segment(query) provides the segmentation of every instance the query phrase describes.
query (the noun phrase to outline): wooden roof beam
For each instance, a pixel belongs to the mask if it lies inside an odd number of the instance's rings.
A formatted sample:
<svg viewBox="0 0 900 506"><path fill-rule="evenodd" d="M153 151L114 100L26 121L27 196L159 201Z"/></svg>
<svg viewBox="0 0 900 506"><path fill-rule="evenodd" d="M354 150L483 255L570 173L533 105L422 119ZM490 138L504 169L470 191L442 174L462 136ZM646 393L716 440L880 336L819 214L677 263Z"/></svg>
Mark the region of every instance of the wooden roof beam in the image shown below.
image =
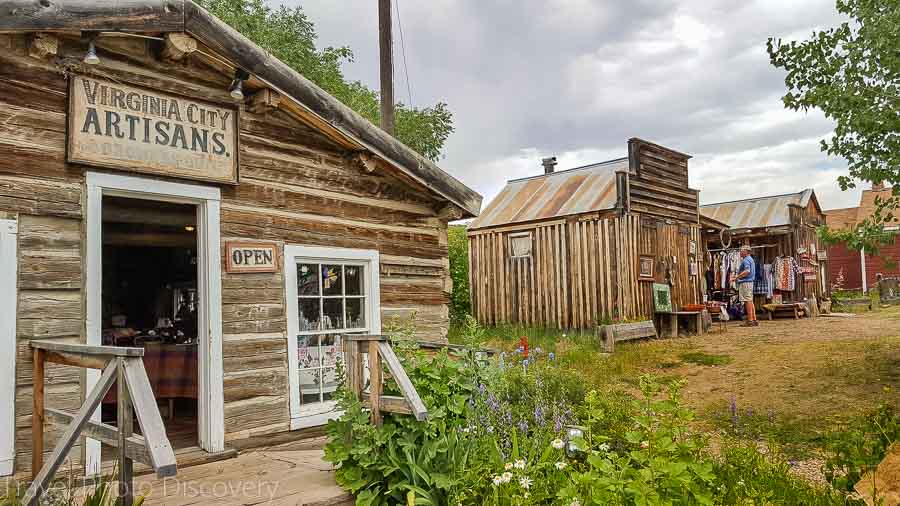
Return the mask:
<svg viewBox="0 0 900 506"><path fill-rule="evenodd" d="M29 56L38 59L45 59L54 56L58 53L59 41L56 35L45 33L36 33L29 36L28 49Z"/></svg>
<svg viewBox="0 0 900 506"><path fill-rule="evenodd" d="M172 32L166 34L163 48L160 55L163 60L170 62L175 62L180 61L197 50L198 46L197 40L185 33L179 32Z"/></svg>

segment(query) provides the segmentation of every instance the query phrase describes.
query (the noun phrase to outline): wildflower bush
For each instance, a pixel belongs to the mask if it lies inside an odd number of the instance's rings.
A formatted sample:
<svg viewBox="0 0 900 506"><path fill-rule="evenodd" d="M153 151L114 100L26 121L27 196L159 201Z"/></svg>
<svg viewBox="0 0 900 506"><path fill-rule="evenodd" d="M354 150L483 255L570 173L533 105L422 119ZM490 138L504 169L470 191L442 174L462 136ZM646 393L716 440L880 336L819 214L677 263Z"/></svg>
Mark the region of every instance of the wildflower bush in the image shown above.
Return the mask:
<svg viewBox="0 0 900 506"><path fill-rule="evenodd" d="M469 351L453 355L446 351L430 356L409 347L397 345L402 362L429 411L428 420L420 422L409 416L386 414L382 427L375 428L358 399L344 391L338 397L344 416L328 424L326 459L336 465L337 482L354 494L359 505L414 504L455 505L535 505L778 504L851 504L846 494L813 485L791 475L789 464L777 453L762 454L756 447L725 440L713 451L706 437L690 429L695 414L681 403L681 383L641 376L638 395L608 388L585 391L584 382L552 354L530 348L525 339L514 352L497 355L486 364Z"/></svg>

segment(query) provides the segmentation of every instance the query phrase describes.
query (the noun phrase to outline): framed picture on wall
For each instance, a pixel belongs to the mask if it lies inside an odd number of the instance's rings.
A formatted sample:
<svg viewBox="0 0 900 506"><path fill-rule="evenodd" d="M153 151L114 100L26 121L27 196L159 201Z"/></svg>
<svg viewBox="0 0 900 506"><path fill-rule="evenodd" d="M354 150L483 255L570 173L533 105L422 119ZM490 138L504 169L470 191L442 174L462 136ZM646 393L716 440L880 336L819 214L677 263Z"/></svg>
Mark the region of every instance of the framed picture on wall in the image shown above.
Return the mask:
<svg viewBox="0 0 900 506"><path fill-rule="evenodd" d="M655 260L653 256L649 255L640 255L639 260L639 279L642 280L650 281L654 280L654 272Z"/></svg>
<svg viewBox="0 0 900 506"><path fill-rule="evenodd" d="M669 285L665 284L653 283L653 294L654 308L656 312L672 312L671 289Z"/></svg>

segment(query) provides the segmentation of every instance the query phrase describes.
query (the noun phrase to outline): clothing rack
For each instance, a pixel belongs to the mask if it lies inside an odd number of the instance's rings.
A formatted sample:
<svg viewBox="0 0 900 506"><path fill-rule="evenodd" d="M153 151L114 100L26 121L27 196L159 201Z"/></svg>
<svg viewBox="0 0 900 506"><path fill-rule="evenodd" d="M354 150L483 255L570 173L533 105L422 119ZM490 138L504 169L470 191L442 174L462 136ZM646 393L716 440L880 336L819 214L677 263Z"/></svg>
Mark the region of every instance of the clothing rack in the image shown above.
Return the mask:
<svg viewBox="0 0 900 506"><path fill-rule="evenodd" d="M725 251L737 251L741 249L741 247L735 247L733 248L723 248L707 250L708 253L718 252ZM766 248L775 247L778 245L772 244L765 244L767 245L751 246L750 249L759 249Z"/></svg>

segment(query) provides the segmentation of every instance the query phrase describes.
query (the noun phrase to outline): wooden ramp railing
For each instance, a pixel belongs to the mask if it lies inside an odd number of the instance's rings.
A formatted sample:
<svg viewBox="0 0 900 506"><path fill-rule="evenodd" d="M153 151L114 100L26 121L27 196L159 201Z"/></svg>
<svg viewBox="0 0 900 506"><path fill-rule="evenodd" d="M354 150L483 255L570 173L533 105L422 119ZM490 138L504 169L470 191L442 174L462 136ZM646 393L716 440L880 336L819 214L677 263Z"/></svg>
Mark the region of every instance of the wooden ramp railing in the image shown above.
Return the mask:
<svg viewBox="0 0 900 506"><path fill-rule="evenodd" d="M32 466L33 479L23 499L24 505L36 505L77 438L86 436L118 449L119 504L130 506L133 502L133 460L151 466L160 478L174 476L177 471L175 456L167 436L142 360L144 350L140 348L100 346L44 341L31 341L34 362L33 373ZM76 414L44 407L44 374L46 362L102 370L100 380L86 396L83 404ZM117 382L117 427L89 420L113 384ZM43 436L45 419L68 425L47 461L43 463ZM142 435L133 435L133 413L137 416Z"/></svg>
<svg viewBox="0 0 900 506"><path fill-rule="evenodd" d="M382 412L389 412L413 415L417 420L424 421L429 413L395 353L387 336L379 335L349 335L345 337L347 345L347 374L348 386L371 411L372 422L380 427L383 419ZM402 396L383 396L383 363L397 384ZM369 379L369 392L364 392L365 380L365 363L362 356L368 353Z"/></svg>

